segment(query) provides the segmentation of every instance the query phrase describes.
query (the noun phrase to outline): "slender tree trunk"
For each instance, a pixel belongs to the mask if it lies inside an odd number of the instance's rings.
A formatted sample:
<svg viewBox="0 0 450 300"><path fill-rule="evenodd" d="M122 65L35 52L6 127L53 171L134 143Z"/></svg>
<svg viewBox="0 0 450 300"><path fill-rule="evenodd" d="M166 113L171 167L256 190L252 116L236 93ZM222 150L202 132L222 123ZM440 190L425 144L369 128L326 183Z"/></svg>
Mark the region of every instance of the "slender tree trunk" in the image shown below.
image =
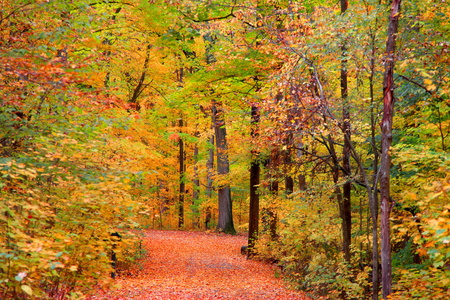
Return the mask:
<svg viewBox="0 0 450 300"><path fill-rule="evenodd" d="M329 134L328 136L328 141L330 154L333 160L333 165L332 172L333 180L335 184L335 194L338 204L339 208L340 216L342 220L342 227L341 225L343 240L343 248L345 259L349 261L350 257L350 241L351 235L349 235L349 230L345 213L346 213L345 209L343 196L340 187L337 185L339 180L339 172L340 168L338 160L336 151L334 146L335 142ZM348 140L348 144L351 148L351 142L347 139L350 137L344 134L344 138Z"/></svg>
<svg viewBox="0 0 450 300"><path fill-rule="evenodd" d="M288 175L289 170L290 172L291 164L291 154L289 150L287 151L286 151L284 159L285 169L285 179L285 192L286 196L288 196L292 194L294 189L294 181L292 177L293 176Z"/></svg>
<svg viewBox="0 0 450 300"><path fill-rule="evenodd" d="M304 191L307 189L306 178L305 174L300 173L298 176L299 185L299 189L300 191ZM298 144L297 156L297 160L300 162L301 158L303 155L302 151L300 150L304 147L303 146L302 144Z"/></svg>
<svg viewBox="0 0 450 300"><path fill-rule="evenodd" d="M224 119L223 110L221 103L216 103L213 99L212 108L212 113L217 149L217 167L218 175L222 176L222 181L224 181L223 178L229 175L228 145L227 145L225 121ZM219 213L217 230L232 234L236 233L233 222L231 192L229 182L219 182L218 187Z"/></svg>
<svg viewBox="0 0 450 300"><path fill-rule="evenodd" d="M198 206L200 187L200 182L198 174L198 169L197 165L198 161L198 155L199 151L197 143L196 143L194 147L194 169L193 190L193 199L192 203L193 223L193 227L198 229L199 225L199 213ZM195 134L196 138L198 136L198 132L196 132Z"/></svg>
<svg viewBox="0 0 450 300"><path fill-rule="evenodd" d="M390 227L389 220L391 208L390 201L390 164L391 158L390 153L392 141L392 128L394 109L394 86L393 77L395 61L395 53L396 37L398 30L401 0L392 0L391 14L389 20L388 34L386 46L386 58L383 85L384 102L383 109L383 118L381 124L381 151L380 174L381 217L381 253L383 298L386 299L391 294L392 290L391 259L390 236Z"/></svg>
<svg viewBox="0 0 450 300"><path fill-rule="evenodd" d="M378 189L377 180L379 157L375 135L375 119L374 108L375 104L374 97L375 52L375 36L372 32L372 44L371 69L369 84L371 103L371 133L372 147L374 154L373 172L374 176L373 181L373 201L369 202L372 222L372 300L378 300L379 286L379 264L378 241Z"/></svg>
<svg viewBox="0 0 450 300"><path fill-rule="evenodd" d="M210 201L212 197L212 186L213 182L212 177L213 173L214 161L214 136L210 136L210 143L209 156L207 164L208 173L207 174L207 182L206 193L209 200L207 201ZM209 229L208 228L208 224L211 220L211 209L209 205L208 204L206 208L205 225L205 230Z"/></svg>
<svg viewBox="0 0 450 300"><path fill-rule="evenodd" d="M184 143L181 137L180 136L179 143L179 174L180 178L179 193L179 221L178 226L179 228L183 227L184 223L184 198L185 192L184 171ZM183 125L183 120L181 117L179 120L180 133L181 132Z"/></svg>
<svg viewBox="0 0 450 300"><path fill-rule="evenodd" d="M292 135L290 135L287 139L286 144L287 150L283 151L283 160L284 170L285 178L284 176L285 186L285 192L286 196L288 196L292 194L294 189L294 181L291 175L289 175L292 167L291 149L292 141Z"/></svg>
<svg viewBox="0 0 450 300"><path fill-rule="evenodd" d="M260 182L260 164L258 156L259 153L255 150L252 150L252 158L250 170L250 192L249 215L249 220L248 243L248 256L253 255L255 242L258 237L259 231L259 198L258 189ZM251 110L251 132L252 140L255 141L258 136L258 129L257 127L259 123L259 110L256 105L252 105Z"/></svg>
<svg viewBox="0 0 450 300"><path fill-rule="evenodd" d="M279 186L279 180L278 182L279 177L276 173L279 165L279 153L278 149L276 150L272 150L270 161L269 169L270 181L270 192L273 197L278 196ZM276 240L277 236L276 230L277 228L277 214L274 208L269 208L267 211L269 219L269 223L270 235L272 240Z"/></svg>
<svg viewBox="0 0 450 300"><path fill-rule="evenodd" d="M210 142L209 157L207 165L208 170L207 177L207 188L206 192L209 200L210 201L212 197L212 189L213 179L212 181L214 162L214 143L215 139L213 134L210 138ZM203 37L204 41L205 41L207 46L205 47L206 55L206 63L209 65L215 62L216 60L214 56L211 52L214 42L215 44L215 39L210 33L206 33ZM211 208L208 204L206 210L205 223L205 230L209 229L208 228L208 224L211 220L212 217ZM215 129L215 120L214 111L215 113L214 101L213 103L211 119L211 129ZM209 114L201 107L205 115L205 118Z"/></svg>
<svg viewBox="0 0 450 300"><path fill-rule="evenodd" d="M347 60L345 57L347 50L346 41L342 41L341 52L343 58L341 61L341 76L340 80L341 86L341 95L343 103L343 133L348 137L344 139L343 156L343 168L347 179L343 186L342 216L342 220L344 252L346 261L350 262L351 229L352 225L351 214L351 182L348 180L351 174L350 161L350 139L351 135L350 126L350 116L348 94ZM341 14L345 14L348 7L348 0L341 0Z"/></svg>

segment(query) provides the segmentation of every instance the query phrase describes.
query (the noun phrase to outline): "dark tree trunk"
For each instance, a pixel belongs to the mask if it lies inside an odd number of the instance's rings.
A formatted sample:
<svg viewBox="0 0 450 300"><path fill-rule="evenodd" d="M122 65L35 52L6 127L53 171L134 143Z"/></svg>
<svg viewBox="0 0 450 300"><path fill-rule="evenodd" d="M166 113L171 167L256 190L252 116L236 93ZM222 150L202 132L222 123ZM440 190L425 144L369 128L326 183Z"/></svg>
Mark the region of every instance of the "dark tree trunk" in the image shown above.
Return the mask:
<svg viewBox="0 0 450 300"><path fill-rule="evenodd" d="M335 141L332 139L331 135L328 135L329 151L333 161L333 166L332 170L333 182L336 184L334 192L338 203L339 208L340 216L342 220L342 225L343 247L344 255L346 259L350 257L350 241L351 236L348 232L349 228L346 225L345 207L344 206L343 196L340 187L337 185L339 180L339 172L340 168L339 163L334 145L335 145ZM349 137L344 134L344 138L346 139ZM349 145L351 146L350 140Z"/></svg>
<svg viewBox="0 0 450 300"><path fill-rule="evenodd" d="M180 178L179 193L179 221L178 226L179 228L183 227L184 223L184 201L185 189L184 174L185 170L184 165L184 143L181 137L179 139L179 174ZM181 117L179 121L180 132L181 132L183 125L183 120Z"/></svg>
<svg viewBox="0 0 450 300"><path fill-rule="evenodd" d="M299 186L299 190L304 191L307 189L306 180L306 176L304 174L300 174L299 176L298 174Z"/></svg>
<svg viewBox="0 0 450 300"><path fill-rule="evenodd" d="M393 78L395 59L395 53L396 37L398 30L401 0L393 0L389 22L388 33L386 47L386 56L383 86L384 101L383 110L383 118L381 124L381 151L380 174L380 186L381 208L380 222L381 226L381 254L382 276L382 291L383 297L385 300L392 291L391 259L390 236L390 227L389 220L391 208L390 201L390 164L391 158L390 153L390 149L392 142L392 128L394 109L394 85Z"/></svg>
<svg viewBox="0 0 450 300"><path fill-rule="evenodd" d="M250 193L249 216L248 246L247 256L249 256L254 253L254 248L255 242L258 237L259 231L259 200L258 187L260 183L260 165L258 157L258 153L256 150L252 150L252 158L250 172ZM254 105L252 105L251 110L251 132L252 140L255 140L258 135L258 131L257 127L259 122L259 112L258 108Z"/></svg>
<svg viewBox="0 0 450 300"><path fill-rule="evenodd" d="M304 191L307 189L306 178L305 174L299 174L298 177L299 185L299 189L300 191ZM303 146L304 145L300 144L296 146L298 147L297 154L297 158L300 162L300 160L302 156L303 155L301 150Z"/></svg>
<svg viewBox="0 0 450 300"><path fill-rule="evenodd" d="M206 193L209 200L208 201L212 198L212 186L213 182L212 177L213 173L214 161L214 136L211 136L210 140L209 159L208 157L207 167L208 171L207 176L207 182ZM208 228L208 224L211 220L211 209L209 205L208 204L206 208L205 225L205 230L209 229Z"/></svg>
<svg viewBox="0 0 450 300"><path fill-rule="evenodd" d="M218 175L225 176L229 175L228 146L227 144L225 123L223 110L221 102L217 104L213 99L212 108L212 113L217 149L217 167ZM233 234L236 233L233 222L232 207L231 192L229 183L220 182L218 187L219 213L217 229L222 232Z"/></svg>
<svg viewBox="0 0 450 300"><path fill-rule="evenodd" d="M343 168L347 179L343 186L343 200L341 206L342 225L344 252L345 258L348 263L350 260L351 228L352 224L351 219L351 183L348 178L351 174L350 163L350 145L351 141L350 139L351 135L350 126L350 116L348 96L347 60L345 57L347 51L346 44L344 40L341 49L342 53L341 68L341 76L340 80L341 86L341 95L343 102L343 132L346 137L344 140L343 155ZM341 0L341 13L344 14L348 7L348 0Z"/></svg>
<svg viewBox="0 0 450 300"><path fill-rule="evenodd" d="M279 187L279 177L277 173L277 169L279 165L279 161L280 157L278 149L272 151L270 161L269 167L270 183L270 193L274 196L278 195ZM276 240L277 236L276 230L277 228L277 213L273 208L269 208L267 211L269 219L269 223L270 235L272 240Z"/></svg>
<svg viewBox="0 0 450 300"><path fill-rule="evenodd" d="M198 161L198 155L199 151L197 143L196 142L194 149L194 169L193 190L193 199L192 203L193 205L192 209L193 217L193 227L198 228L199 226L199 213L198 206L200 187L200 182L198 174L198 169L197 165ZM196 132L195 136L197 137L198 136L198 132Z"/></svg>
<svg viewBox="0 0 450 300"><path fill-rule="evenodd" d="M285 192L287 196L291 195L293 192L294 186L294 182L292 177L290 176L286 176L285 179Z"/></svg>
<svg viewBox="0 0 450 300"><path fill-rule="evenodd" d="M287 140L286 144L287 150L283 151L283 156L284 162L283 160L285 179L284 177L285 185L285 192L286 196L288 196L292 194L294 189L294 181L291 175L288 174L290 173L292 166L291 152L292 136L290 136Z"/></svg>
<svg viewBox="0 0 450 300"><path fill-rule="evenodd" d="M278 217L276 212L273 208L268 210L269 219L270 231L270 235L272 240L276 240L277 238L277 223ZM278 194L279 189L279 185L278 178L274 178L271 184L271 192L274 196Z"/></svg>

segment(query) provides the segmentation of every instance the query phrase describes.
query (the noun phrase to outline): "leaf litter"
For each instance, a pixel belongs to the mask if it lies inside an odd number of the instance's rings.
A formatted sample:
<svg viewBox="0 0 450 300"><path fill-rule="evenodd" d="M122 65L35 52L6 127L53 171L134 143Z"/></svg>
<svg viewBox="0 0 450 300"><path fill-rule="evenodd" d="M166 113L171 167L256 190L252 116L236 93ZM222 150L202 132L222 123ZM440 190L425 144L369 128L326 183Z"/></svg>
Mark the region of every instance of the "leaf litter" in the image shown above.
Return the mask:
<svg viewBox="0 0 450 300"><path fill-rule="evenodd" d="M309 298L302 292L293 291L288 289L281 278L276 278L275 274L277 267L260 261L248 260L240 252L241 246L246 245L247 237L201 232L147 230L142 245L147 249L148 253L142 262L144 267L131 276L122 276L116 280L116 289L105 291L99 291L89 299L96 300L112 299L116 300L129 299L261 299L295 299L308 300Z"/></svg>

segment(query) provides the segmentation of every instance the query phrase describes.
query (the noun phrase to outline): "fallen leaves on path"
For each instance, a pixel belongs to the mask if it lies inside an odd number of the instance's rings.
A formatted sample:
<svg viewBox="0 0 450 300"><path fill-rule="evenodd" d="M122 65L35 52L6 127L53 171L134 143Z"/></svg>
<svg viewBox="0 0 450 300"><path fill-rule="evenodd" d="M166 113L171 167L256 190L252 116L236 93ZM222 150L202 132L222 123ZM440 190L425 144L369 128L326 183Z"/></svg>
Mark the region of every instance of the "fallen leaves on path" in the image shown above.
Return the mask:
<svg viewBox="0 0 450 300"><path fill-rule="evenodd" d="M145 232L144 244L148 251L143 270L136 276L117 279L118 289L93 296L91 299L225 299L308 299L303 293L291 291L285 288L282 280L274 276L276 267L258 261L248 260L240 252L240 247L246 244L246 238L241 236L235 236L198 232L174 231L160 231L150 230Z"/></svg>

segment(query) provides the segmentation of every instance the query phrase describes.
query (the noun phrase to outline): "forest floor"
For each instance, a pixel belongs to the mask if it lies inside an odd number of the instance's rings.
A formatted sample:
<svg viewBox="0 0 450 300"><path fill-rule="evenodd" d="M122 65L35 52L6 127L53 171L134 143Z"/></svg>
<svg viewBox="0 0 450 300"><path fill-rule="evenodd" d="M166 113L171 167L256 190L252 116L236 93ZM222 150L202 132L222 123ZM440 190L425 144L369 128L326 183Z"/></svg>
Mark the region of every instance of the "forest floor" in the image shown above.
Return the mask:
<svg viewBox="0 0 450 300"><path fill-rule="evenodd" d="M248 260L240 252L241 246L247 245L247 237L211 233L180 231L165 231L147 230L143 240L143 244L148 252L141 266L141 270L134 275L116 279L117 288L106 293L100 292L90 299L213 299L309 299L304 293L288 290L281 278L276 278L276 267L260 261Z"/></svg>

